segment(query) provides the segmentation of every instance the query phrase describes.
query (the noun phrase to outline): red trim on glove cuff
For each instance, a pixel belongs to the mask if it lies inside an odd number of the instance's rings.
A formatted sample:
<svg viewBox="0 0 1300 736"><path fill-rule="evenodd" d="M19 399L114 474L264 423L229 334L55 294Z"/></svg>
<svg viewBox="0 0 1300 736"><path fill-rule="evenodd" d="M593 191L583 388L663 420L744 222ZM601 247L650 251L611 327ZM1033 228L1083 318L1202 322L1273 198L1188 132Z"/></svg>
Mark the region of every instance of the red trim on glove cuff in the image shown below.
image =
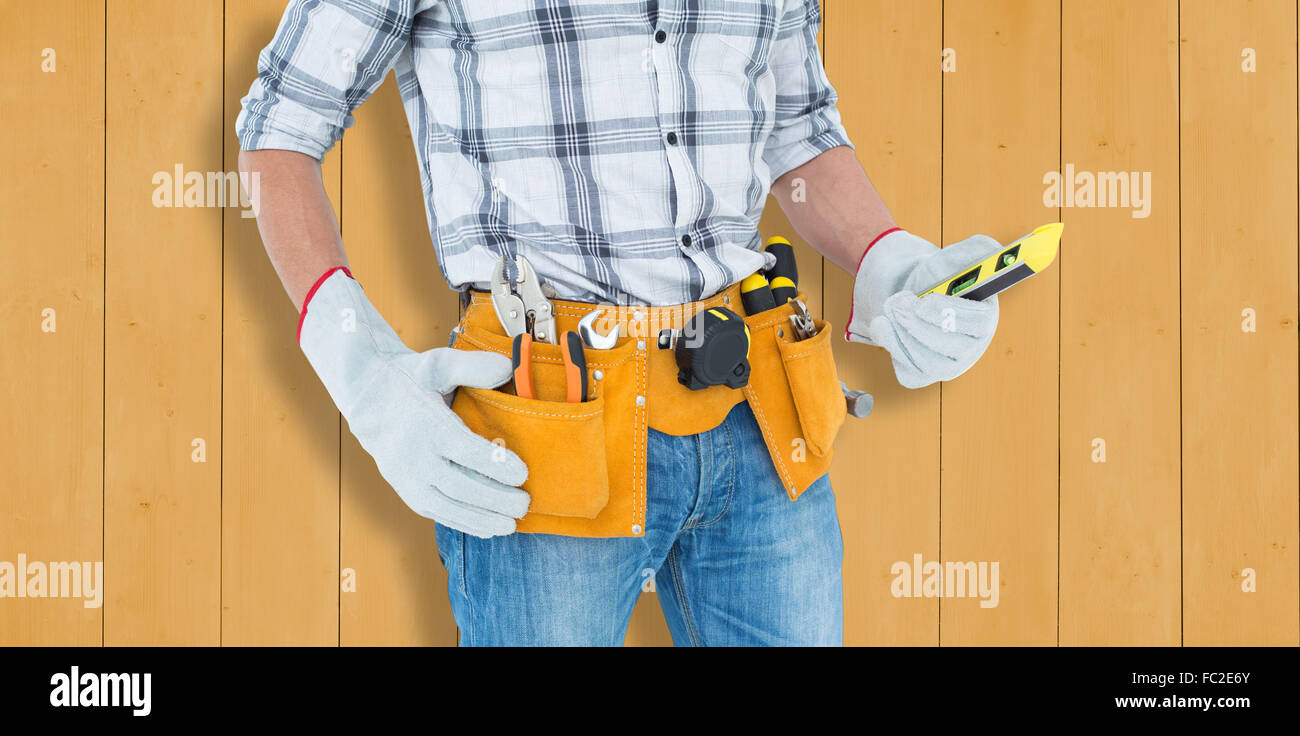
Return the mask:
<svg viewBox="0 0 1300 736"><path fill-rule="evenodd" d="M856 282L856 277L861 268L862 263L866 256L873 246L886 236L894 232L899 232L904 229L896 226L883 232L871 241L860 257L854 273ZM853 323L854 305L851 304L851 309L847 324L845 326L845 340L849 342L849 326Z"/></svg>
<svg viewBox="0 0 1300 736"><path fill-rule="evenodd" d="M344 266L337 266L328 270L321 276L316 281L310 289L304 300L297 329L297 339L300 344L302 329L310 302L317 291L329 277L337 271L341 271L346 274L349 278L354 278L348 268Z"/></svg>

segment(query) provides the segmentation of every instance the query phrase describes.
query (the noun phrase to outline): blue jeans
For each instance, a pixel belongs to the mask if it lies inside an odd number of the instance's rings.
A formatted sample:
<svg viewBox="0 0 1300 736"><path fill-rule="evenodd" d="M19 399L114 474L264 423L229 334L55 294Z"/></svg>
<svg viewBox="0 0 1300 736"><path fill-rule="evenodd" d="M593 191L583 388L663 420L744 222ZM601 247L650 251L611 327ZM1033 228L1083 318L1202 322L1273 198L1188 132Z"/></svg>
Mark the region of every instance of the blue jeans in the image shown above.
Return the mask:
<svg viewBox="0 0 1300 736"><path fill-rule="evenodd" d="M449 596L463 646L522 645L621 645L636 600L652 575L674 642L678 645L837 645L842 643L842 540L829 478L824 476L791 503L773 466L752 411L742 401L716 429L683 438L649 430L646 534L640 538L593 539L526 533L484 540L437 525L438 554L449 573Z"/></svg>

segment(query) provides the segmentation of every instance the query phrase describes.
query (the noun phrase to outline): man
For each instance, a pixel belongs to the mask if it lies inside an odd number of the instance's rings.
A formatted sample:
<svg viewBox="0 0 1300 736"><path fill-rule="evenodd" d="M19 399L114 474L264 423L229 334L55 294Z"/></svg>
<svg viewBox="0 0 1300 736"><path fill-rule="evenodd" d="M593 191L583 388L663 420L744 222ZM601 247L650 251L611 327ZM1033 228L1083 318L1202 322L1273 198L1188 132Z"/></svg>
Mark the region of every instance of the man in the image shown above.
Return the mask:
<svg viewBox="0 0 1300 736"><path fill-rule="evenodd" d="M938 296L918 299L915 293L999 247L982 236L943 250L897 227L853 154L818 54L819 0L493 0L293 0L266 50L238 121L241 170L260 176L259 224L268 254L301 316L300 346L384 477L414 511L434 520L462 644L619 644L642 583L653 573L674 639L679 644L840 644L842 627L841 536L827 476L792 489L751 394L725 389L674 394L680 413L725 393L728 411L689 431L655 426L660 397L636 395L638 422L624 455L639 456L631 476L646 493L628 530L599 534L582 516L542 509L536 483L546 458L521 456L474 433L449 406L457 390L499 405L532 406L495 389L513 377L509 357L471 345L414 352L385 324L351 276L318 162L352 122L351 114L394 69L410 121L433 240L446 281L464 292L486 289L501 257L524 256L555 297L574 308L601 303L653 308L728 303L740 280L771 265L756 227L770 190L804 240L833 263L856 275L848 338L888 349L900 381L911 388L957 377L975 362L994 336L998 305ZM654 362L640 340L636 359Z"/></svg>

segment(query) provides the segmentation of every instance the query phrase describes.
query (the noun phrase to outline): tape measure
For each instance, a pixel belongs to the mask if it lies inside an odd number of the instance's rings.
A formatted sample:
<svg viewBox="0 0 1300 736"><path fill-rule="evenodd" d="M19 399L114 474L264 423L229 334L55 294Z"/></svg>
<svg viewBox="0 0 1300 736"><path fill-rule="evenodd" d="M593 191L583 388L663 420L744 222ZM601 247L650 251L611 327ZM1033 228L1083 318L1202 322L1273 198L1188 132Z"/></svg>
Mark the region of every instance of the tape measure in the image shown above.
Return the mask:
<svg viewBox="0 0 1300 736"><path fill-rule="evenodd" d="M748 357L750 346L750 333L742 318L730 309L715 307L700 311L689 321L681 332L669 329L660 332L657 345L662 349L674 348L679 382L694 391L717 385L724 385L734 388L742 388L747 385L750 372Z"/></svg>
<svg viewBox="0 0 1300 736"><path fill-rule="evenodd" d="M1064 226L1059 222L1042 226L1005 247L993 255L959 270L952 276L919 294L923 296L936 293L950 295L978 301L986 299L1047 268L1055 260Z"/></svg>

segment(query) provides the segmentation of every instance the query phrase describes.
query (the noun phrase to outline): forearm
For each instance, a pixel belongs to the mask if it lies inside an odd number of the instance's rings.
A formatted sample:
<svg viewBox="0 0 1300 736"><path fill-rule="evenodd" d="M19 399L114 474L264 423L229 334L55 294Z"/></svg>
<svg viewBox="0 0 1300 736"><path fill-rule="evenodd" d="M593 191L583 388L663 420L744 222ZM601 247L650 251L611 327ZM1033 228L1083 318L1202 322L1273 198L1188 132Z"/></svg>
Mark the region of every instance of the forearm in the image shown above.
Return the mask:
<svg viewBox="0 0 1300 736"><path fill-rule="evenodd" d="M841 146L827 151L808 162L788 172L775 181L771 191L799 236L826 258L850 273L855 273L862 255L870 244L881 234L895 226L893 218L851 149Z"/></svg>
<svg viewBox="0 0 1300 736"><path fill-rule="evenodd" d="M244 175L258 177L257 200L254 205L262 241L274 268L296 308L300 310L308 292L319 277L331 268L348 265L334 211L324 189L319 162L306 154L279 150L240 151L239 168Z"/></svg>

